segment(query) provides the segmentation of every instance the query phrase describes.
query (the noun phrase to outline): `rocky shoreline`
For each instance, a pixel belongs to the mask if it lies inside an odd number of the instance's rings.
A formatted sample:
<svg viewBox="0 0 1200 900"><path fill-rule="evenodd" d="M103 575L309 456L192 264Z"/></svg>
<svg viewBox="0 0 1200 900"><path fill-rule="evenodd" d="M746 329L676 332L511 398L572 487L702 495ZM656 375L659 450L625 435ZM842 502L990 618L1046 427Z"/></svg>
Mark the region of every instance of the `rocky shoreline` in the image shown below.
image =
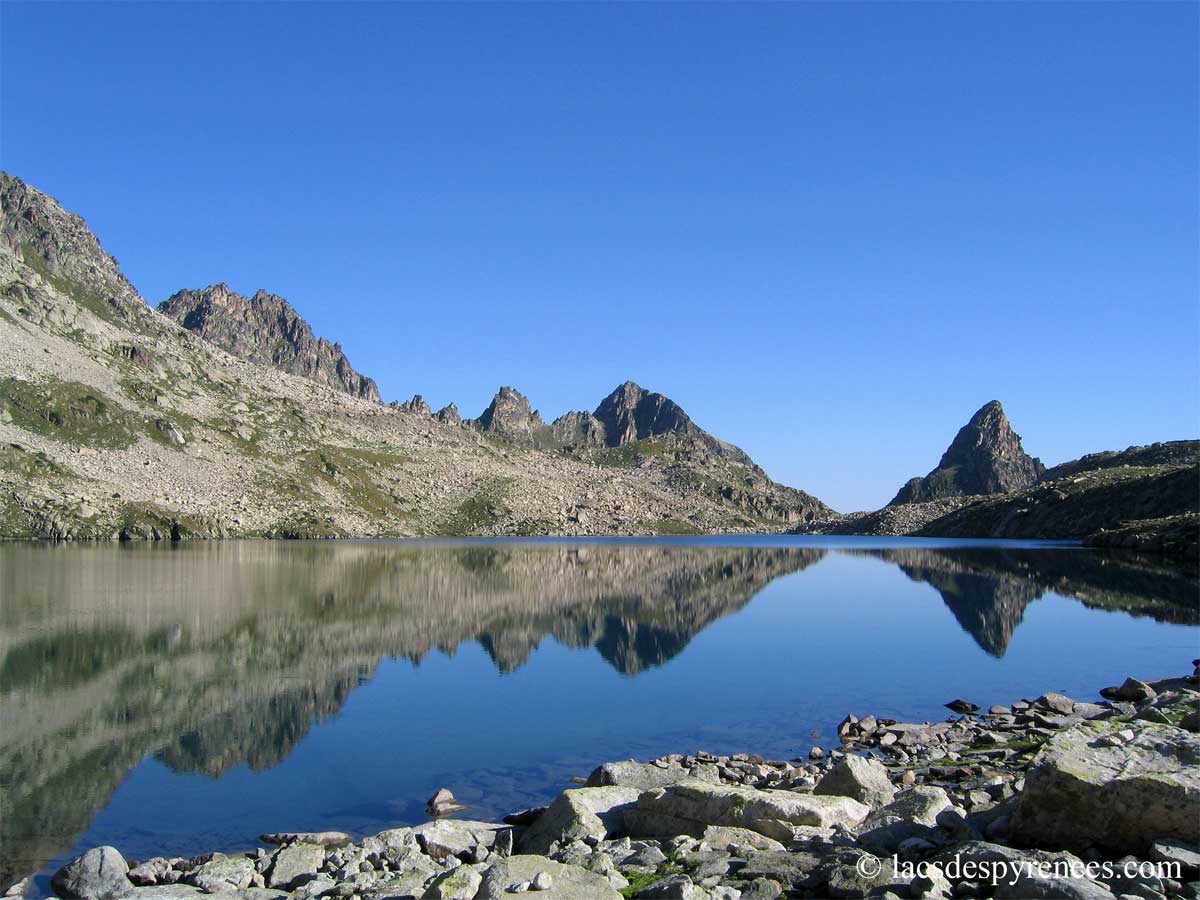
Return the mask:
<svg viewBox="0 0 1200 900"><path fill-rule="evenodd" d="M814 747L806 760L775 761L748 754L718 756L702 752L604 764L544 808L514 813L498 824L446 817L361 838L338 832L263 834L264 846L244 853L126 861L115 847L95 847L63 868L51 879L55 895L66 900L191 900L207 893L223 900L398 900L409 898L492 900L530 891L547 900L632 897L708 900L832 897L936 898L1025 897L1112 900L1120 898L1200 897L1200 666L1197 659L1192 675L1104 688L1101 702L1078 701L1055 692L982 711L965 699L946 704L954 714L937 723L903 723L873 716L847 715L838 728L838 748ZM430 799L430 816L463 811L448 790ZM28 878L7 890L7 897L36 895Z"/></svg>

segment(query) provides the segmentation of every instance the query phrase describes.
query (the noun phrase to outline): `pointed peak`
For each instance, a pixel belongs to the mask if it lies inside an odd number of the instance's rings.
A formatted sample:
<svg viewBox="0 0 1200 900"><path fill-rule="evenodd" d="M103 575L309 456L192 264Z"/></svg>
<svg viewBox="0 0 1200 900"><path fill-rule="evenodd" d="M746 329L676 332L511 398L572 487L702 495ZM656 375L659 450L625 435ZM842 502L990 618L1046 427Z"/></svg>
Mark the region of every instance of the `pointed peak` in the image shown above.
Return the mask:
<svg viewBox="0 0 1200 900"><path fill-rule="evenodd" d="M971 418L972 423L993 417L1007 418L1003 405L999 400L991 400L983 405Z"/></svg>

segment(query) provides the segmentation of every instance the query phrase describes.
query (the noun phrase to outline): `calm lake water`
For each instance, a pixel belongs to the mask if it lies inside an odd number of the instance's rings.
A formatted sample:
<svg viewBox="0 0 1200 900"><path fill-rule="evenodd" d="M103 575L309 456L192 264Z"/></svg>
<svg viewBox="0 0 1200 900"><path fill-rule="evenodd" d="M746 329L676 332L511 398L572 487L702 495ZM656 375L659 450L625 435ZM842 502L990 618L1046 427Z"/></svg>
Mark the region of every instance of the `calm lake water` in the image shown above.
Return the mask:
<svg viewBox="0 0 1200 900"><path fill-rule="evenodd" d="M837 722L848 712L921 720L944 719L943 703L959 695L985 706L1055 689L1084 699L1131 674L1152 678L1185 672L1200 649L1196 574L1149 559L1031 543L779 537L734 539L300 543L236 542L166 546L0 545L0 874L3 886L92 846L108 843L137 858L253 846L262 831L336 828L364 834L425 820L423 802L442 785L470 804L469 817L487 819L546 801L602 761L676 751L755 752L778 758L805 756L814 744L833 745Z"/></svg>

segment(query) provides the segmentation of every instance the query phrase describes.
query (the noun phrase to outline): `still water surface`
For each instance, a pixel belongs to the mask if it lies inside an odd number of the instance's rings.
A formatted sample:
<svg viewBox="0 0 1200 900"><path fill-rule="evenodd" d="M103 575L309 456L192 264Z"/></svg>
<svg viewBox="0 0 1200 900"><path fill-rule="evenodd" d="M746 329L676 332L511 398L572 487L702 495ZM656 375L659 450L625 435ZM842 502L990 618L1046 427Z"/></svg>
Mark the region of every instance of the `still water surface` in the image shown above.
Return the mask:
<svg viewBox="0 0 1200 900"><path fill-rule="evenodd" d="M622 541L187 543L170 547L0 545L0 880L4 885L94 845L114 844L131 857L250 847L261 832L334 828L364 833L424 820L423 801L443 785L470 804L470 817L488 819L546 800L601 761L678 751L755 752L778 758L804 757L814 744L830 745L845 712L934 721L947 715L941 704L959 695L985 706L1053 689L1091 700L1102 684L1183 673L1200 648L1196 574L1143 558L1039 544L783 537Z"/></svg>

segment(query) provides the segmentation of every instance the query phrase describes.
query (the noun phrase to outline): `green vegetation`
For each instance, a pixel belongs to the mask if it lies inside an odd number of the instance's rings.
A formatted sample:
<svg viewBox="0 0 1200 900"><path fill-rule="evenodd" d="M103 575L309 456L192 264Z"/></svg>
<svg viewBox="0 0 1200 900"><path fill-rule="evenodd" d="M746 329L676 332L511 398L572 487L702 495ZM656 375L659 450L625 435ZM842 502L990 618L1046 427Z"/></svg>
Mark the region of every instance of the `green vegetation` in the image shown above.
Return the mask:
<svg viewBox="0 0 1200 900"><path fill-rule="evenodd" d="M25 244L21 247L23 260L46 281L61 293L69 297L82 307L109 323L127 325L115 306L94 290L71 279L51 272L45 259L31 247Z"/></svg>
<svg viewBox="0 0 1200 900"><path fill-rule="evenodd" d="M0 379L0 395L15 424L28 431L68 443L100 448L124 449L134 443L138 422L136 418L89 387L77 382L54 382L38 385L12 378Z"/></svg>
<svg viewBox="0 0 1200 900"><path fill-rule="evenodd" d="M514 484L514 479L507 477L500 477L481 482L473 493L460 503L444 523L438 532L441 536L459 536L475 534L491 529L496 522L512 514L505 502Z"/></svg>
<svg viewBox="0 0 1200 900"><path fill-rule="evenodd" d="M673 454L675 450L663 440L648 438L616 447L604 448L591 454L591 460L599 465L623 468L633 468L645 459Z"/></svg>
<svg viewBox="0 0 1200 900"><path fill-rule="evenodd" d="M618 892L625 898L631 898L644 889L665 879L683 873L683 869L676 865L673 859L669 858L666 862L660 864L657 870L652 873L646 873L632 872L626 875L629 885Z"/></svg>

